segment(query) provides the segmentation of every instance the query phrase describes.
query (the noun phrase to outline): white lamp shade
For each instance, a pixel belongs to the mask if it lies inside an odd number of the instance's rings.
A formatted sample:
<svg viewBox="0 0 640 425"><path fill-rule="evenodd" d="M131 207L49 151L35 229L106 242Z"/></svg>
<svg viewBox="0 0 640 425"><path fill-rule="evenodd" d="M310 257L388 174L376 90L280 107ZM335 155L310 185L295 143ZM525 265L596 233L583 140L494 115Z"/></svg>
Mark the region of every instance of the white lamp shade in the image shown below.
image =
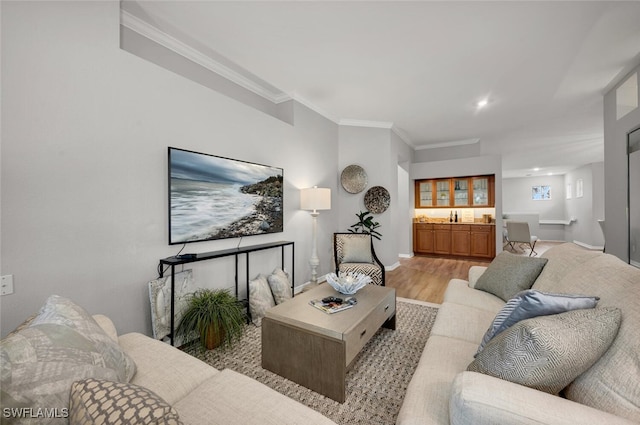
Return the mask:
<svg viewBox="0 0 640 425"><path fill-rule="evenodd" d="M302 189L300 198L301 202L301 209L306 210L327 210L331 209L331 190L328 188L322 188L314 187L312 188Z"/></svg>

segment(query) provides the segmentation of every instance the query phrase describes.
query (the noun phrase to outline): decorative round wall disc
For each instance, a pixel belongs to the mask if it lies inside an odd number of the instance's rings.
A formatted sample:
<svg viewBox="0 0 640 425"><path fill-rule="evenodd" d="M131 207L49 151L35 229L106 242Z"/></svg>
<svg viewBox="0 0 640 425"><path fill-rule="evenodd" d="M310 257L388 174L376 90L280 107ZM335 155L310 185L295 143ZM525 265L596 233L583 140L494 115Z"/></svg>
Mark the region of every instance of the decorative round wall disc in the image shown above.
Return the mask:
<svg viewBox="0 0 640 425"><path fill-rule="evenodd" d="M354 194L363 191L367 184L367 175L364 169L357 165L349 165L342 171L341 176L341 183L344 189L348 192Z"/></svg>
<svg viewBox="0 0 640 425"><path fill-rule="evenodd" d="M390 194L384 187L380 186L374 186L365 193L364 200L365 207L371 212L376 214L383 213L389 207L390 203Z"/></svg>

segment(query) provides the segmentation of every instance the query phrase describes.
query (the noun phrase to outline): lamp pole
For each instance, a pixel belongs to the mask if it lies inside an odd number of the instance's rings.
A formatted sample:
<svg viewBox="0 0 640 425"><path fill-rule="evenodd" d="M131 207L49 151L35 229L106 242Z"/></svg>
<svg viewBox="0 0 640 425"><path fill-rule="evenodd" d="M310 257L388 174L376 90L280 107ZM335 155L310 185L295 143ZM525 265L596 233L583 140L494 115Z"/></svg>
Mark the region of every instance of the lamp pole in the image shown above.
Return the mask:
<svg viewBox="0 0 640 425"><path fill-rule="evenodd" d="M310 281L313 285L317 283L317 269L319 265L319 259L317 253L317 218L319 213L315 210L309 214L312 216L312 250L311 257L309 261L310 266L311 270L311 277Z"/></svg>
<svg viewBox="0 0 640 425"><path fill-rule="evenodd" d="M310 282L313 284L317 284L318 279L317 274L317 270L320 263L317 252L317 218L319 214L318 210L329 210L331 207L331 191L327 188L319 188L315 186L312 188L302 189L300 198L301 204L301 209L311 211L310 214L312 217L312 250L311 257L309 261L311 272L311 277Z"/></svg>

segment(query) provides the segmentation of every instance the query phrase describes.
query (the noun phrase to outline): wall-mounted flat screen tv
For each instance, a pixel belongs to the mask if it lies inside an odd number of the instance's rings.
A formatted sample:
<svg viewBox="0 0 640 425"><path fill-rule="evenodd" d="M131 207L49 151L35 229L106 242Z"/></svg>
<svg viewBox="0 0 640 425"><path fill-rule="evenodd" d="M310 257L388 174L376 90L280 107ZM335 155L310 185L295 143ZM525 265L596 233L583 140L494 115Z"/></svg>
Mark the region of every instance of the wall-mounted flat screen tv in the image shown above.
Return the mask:
<svg viewBox="0 0 640 425"><path fill-rule="evenodd" d="M176 244L283 232L283 169L181 149L168 147L169 187L169 244Z"/></svg>

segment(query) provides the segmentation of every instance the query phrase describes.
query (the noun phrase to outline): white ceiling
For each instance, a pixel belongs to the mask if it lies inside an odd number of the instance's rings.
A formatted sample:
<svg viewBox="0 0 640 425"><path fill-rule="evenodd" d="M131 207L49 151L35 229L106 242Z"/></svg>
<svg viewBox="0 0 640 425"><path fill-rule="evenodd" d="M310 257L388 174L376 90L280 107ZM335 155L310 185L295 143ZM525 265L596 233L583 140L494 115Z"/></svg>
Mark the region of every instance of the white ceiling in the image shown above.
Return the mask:
<svg viewBox="0 0 640 425"><path fill-rule="evenodd" d="M557 173L561 174L582 165L603 160L603 94L640 60L640 2L585 1L438 2L424 1L310 1L290 2L144 1L133 4L149 23L159 25L217 57L313 107L338 122L357 120L391 123L416 149L479 138L482 154L502 154L504 177ZM479 111L474 104L486 97L490 104Z"/></svg>

